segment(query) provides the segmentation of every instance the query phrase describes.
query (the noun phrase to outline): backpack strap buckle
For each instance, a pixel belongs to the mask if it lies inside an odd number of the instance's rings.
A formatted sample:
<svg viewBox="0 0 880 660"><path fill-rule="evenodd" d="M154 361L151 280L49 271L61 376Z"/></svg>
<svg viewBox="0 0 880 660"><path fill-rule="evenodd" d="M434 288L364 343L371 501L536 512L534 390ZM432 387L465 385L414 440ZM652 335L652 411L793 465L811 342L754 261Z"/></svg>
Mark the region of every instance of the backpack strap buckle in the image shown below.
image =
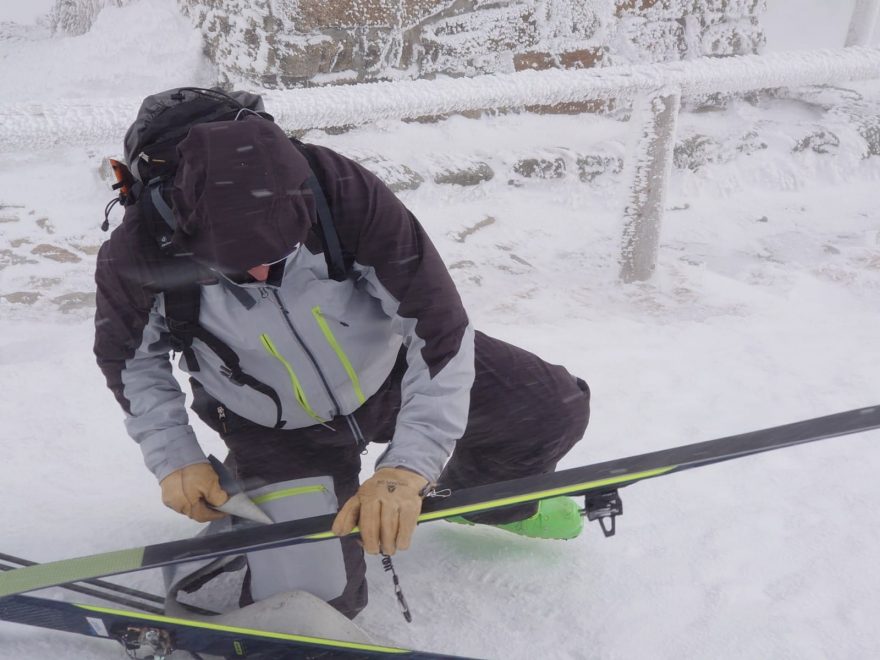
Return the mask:
<svg viewBox="0 0 880 660"><path fill-rule="evenodd" d="M239 380L239 376L243 374L240 368L235 370L234 370L224 363L223 365L221 365L219 370L221 374L229 380L233 384L240 387L244 386L244 383Z"/></svg>
<svg viewBox="0 0 880 660"><path fill-rule="evenodd" d="M190 322L166 317L166 323L169 330L166 339L173 353L182 353L186 364L187 370L191 372L196 372L200 371L200 367L194 351L192 348L193 334L193 328Z"/></svg>

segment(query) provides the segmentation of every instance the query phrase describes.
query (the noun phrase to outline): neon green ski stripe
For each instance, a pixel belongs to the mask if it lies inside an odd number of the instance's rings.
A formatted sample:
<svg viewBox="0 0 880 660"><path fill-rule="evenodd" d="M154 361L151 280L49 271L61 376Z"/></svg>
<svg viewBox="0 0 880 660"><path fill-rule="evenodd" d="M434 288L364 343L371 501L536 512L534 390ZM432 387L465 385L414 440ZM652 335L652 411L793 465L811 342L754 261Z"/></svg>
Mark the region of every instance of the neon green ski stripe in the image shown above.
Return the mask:
<svg viewBox="0 0 880 660"><path fill-rule="evenodd" d="M285 489L258 496L252 499L254 503L259 504L298 495L316 492L326 492L326 487L320 485L303 486Z"/></svg>
<svg viewBox="0 0 880 660"><path fill-rule="evenodd" d="M75 604L78 608L93 612L124 617L134 617L139 620L176 625L181 625L192 628L248 635L260 638L301 642L330 647L396 654L402 654L411 652L406 649L313 637L231 626L196 620L133 612L98 606L81 604Z"/></svg>
<svg viewBox="0 0 880 660"><path fill-rule="evenodd" d="M491 508L529 502L546 498L566 495L587 489L590 489L658 476L675 470L678 466L668 466L666 467L635 473L627 473L614 477L541 491L534 491L526 494L493 500L489 500L472 505L457 507L440 511L421 514L419 518L420 523L456 515L479 512Z"/></svg>
<svg viewBox="0 0 880 660"><path fill-rule="evenodd" d="M143 561L144 547L111 552L46 564L38 564L3 573L0 577L0 597L25 592L44 587L47 584L62 584L67 582L80 581L113 573L129 572L141 568Z"/></svg>
<svg viewBox="0 0 880 660"><path fill-rule="evenodd" d="M529 502L547 498L568 495L580 491L649 478L666 474L680 467L673 465L641 472L621 474L617 476L589 482L585 482L542 491L534 491L521 495L480 502L475 504L445 509L441 511L422 513L419 517L419 522L425 522L470 513L480 512L493 508ZM322 532L301 537L312 541L336 537L332 532ZM360 530L355 527L350 534L357 534Z"/></svg>
<svg viewBox="0 0 880 660"><path fill-rule="evenodd" d="M471 513L481 512L492 508L530 502L551 497L569 495L580 491L649 478L666 474L677 469L679 465L673 465L640 472L622 474L617 476L589 482L585 482L542 491L534 491L521 495L484 501L476 504L444 509L436 512L422 513L419 517L419 522L424 522ZM303 539L318 540L336 537L331 531L302 536ZM357 534L360 530L355 527L350 534Z"/></svg>
<svg viewBox="0 0 880 660"><path fill-rule="evenodd" d="M327 420L322 419L311 407L308 401L304 390L295 372L290 364L277 349L268 334L260 334L261 343L268 354L280 362L285 368L289 376L294 393L297 400L300 405L307 413L311 417L320 423L325 423Z"/></svg>
<svg viewBox="0 0 880 660"><path fill-rule="evenodd" d="M327 323L323 315L319 306L312 308L312 313L327 341L336 354L339 361L343 367L352 383L357 398L360 404L365 403L366 399L361 387L356 371Z"/></svg>

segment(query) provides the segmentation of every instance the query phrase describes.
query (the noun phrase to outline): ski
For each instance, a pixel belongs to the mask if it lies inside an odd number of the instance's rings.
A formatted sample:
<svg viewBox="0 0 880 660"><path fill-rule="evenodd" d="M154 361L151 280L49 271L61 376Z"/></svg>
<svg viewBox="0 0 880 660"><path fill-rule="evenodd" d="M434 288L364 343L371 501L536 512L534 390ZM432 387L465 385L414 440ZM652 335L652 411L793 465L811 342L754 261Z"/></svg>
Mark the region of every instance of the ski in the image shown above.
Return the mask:
<svg viewBox="0 0 880 660"><path fill-rule="evenodd" d="M261 660L280 660L330 658L344 658L348 660L373 660L377 658L406 658L416 660L439 660L456 658L451 656L378 645L333 640L324 638L287 634L90 605L56 601L32 596L17 595L0 598L0 620L118 641L131 657L164 659L176 651L187 652L196 659L202 654L227 658L257 658Z"/></svg>
<svg viewBox="0 0 880 660"><path fill-rule="evenodd" d="M154 605L134 599L131 599L111 591L103 591L74 583L70 584L61 585L61 588L69 591L99 599L129 608L152 614L163 614L164 610ZM15 567L7 564L0 563L0 570L4 571L15 570Z"/></svg>
<svg viewBox="0 0 880 660"><path fill-rule="evenodd" d="M561 471L459 490L446 496L426 497L419 520L423 523L452 516L467 515L563 495L585 497L585 514L591 520L599 520L606 537L615 534L615 518L623 512L617 489L648 479L781 448L880 428L880 405L838 413L775 427ZM0 597L23 593L48 587L189 561L206 559L333 538L330 528L334 516L330 514L206 536L74 558L21 568L0 574Z"/></svg>

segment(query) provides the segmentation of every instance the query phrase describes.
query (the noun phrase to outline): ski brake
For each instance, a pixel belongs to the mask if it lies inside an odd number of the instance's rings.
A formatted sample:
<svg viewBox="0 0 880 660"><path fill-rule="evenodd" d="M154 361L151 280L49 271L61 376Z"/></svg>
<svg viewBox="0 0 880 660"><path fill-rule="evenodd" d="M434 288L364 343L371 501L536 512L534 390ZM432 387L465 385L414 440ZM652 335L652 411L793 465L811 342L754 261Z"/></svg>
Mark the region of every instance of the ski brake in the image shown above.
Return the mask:
<svg viewBox="0 0 880 660"><path fill-rule="evenodd" d="M607 491L603 491L585 494L585 505L581 513L590 521L598 520L604 534L606 538L615 535L616 529L616 517L623 514L623 505L617 489Z"/></svg>

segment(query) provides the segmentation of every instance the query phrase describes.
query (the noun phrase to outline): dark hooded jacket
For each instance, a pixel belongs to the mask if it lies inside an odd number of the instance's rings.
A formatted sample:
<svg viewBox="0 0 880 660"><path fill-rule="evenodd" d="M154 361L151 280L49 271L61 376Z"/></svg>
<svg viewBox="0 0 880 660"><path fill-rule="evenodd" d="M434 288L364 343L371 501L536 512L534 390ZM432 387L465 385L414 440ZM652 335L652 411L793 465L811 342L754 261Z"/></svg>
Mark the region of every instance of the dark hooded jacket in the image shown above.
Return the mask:
<svg viewBox="0 0 880 660"><path fill-rule="evenodd" d="M181 160L172 195L177 227L173 242L185 256L174 259L161 254L136 205L128 208L123 222L100 249L96 273L97 295L95 353L109 385L126 414L126 428L142 449L146 464L160 480L176 469L206 459L188 422L183 395L171 369L164 294L168 282L192 270L180 267L189 258L211 268L202 279L199 323L234 350L243 370L277 394L277 402L263 391L231 382L218 355L197 338L193 343L199 371L179 363L212 397L243 418L267 427L302 428L353 413L383 385L404 345L408 367L402 381L402 405L391 444L376 465L406 466L435 481L466 425L474 369L473 332L449 273L417 220L379 179L356 163L328 149L310 145L318 179L327 198L339 238L352 263L343 282L330 279L316 225L315 201L306 182L311 173L308 162L273 123L260 119L197 125L179 147ZM242 283L240 275L250 267L274 263L266 283ZM337 425L337 434L350 431Z"/></svg>
<svg viewBox="0 0 880 660"><path fill-rule="evenodd" d="M225 272L240 273L256 265L272 263L289 255L297 244L304 242L315 218L314 201L305 183L310 171L305 158L275 123L256 117L241 121L226 121L195 125L179 146L180 160L172 196L174 213L178 227L174 240L182 250L190 252L196 260Z"/></svg>

